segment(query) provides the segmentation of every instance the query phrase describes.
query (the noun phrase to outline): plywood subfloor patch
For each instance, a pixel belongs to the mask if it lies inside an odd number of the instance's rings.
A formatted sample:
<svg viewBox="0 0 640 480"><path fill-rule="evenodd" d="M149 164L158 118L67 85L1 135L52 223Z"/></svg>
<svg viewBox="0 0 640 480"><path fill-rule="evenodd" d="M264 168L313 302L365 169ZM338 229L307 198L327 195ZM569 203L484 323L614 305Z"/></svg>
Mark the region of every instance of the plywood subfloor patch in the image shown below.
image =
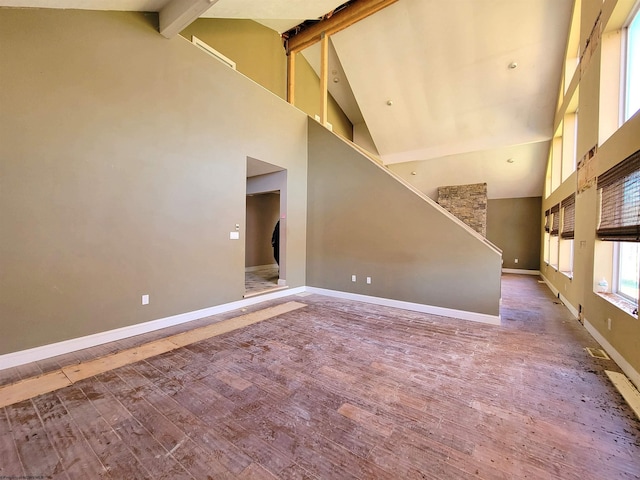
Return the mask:
<svg viewBox="0 0 640 480"><path fill-rule="evenodd" d="M306 306L302 303L291 301L200 328L178 334L99 358L63 368L43 375L22 380L12 384L0 387L0 408L47 393L63 388L81 380L167 352L174 350L178 348L226 333L293 311Z"/></svg>
<svg viewBox="0 0 640 480"><path fill-rule="evenodd" d="M605 372L612 382L639 419L640 419L640 393L626 376L621 373L605 370Z"/></svg>
<svg viewBox="0 0 640 480"><path fill-rule="evenodd" d="M71 385L72 383L61 370L59 370L34 377L25 379L13 384L0 388L0 408L49 392Z"/></svg>

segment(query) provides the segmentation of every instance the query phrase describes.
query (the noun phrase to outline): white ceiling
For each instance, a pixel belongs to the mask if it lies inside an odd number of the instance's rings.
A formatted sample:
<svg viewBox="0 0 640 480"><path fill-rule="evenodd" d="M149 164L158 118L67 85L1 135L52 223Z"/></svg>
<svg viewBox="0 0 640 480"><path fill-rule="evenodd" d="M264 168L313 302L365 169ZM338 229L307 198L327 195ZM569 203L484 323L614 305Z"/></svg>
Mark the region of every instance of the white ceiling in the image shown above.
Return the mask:
<svg viewBox="0 0 640 480"><path fill-rule="evenodd" d="M490 198L540 196L552 127L573 0L400 0L394 4L331 37L330 91L354 124L364 122L384 163L432 196L433 186L487 182ZM280 32L309 19L316 19L342 4L346 0L216 0L203 17L254 19ZM149 11L159 11L169 0L0 0L0 6ZM318 47L305 50L304 55L317 70L319 65ZM517 62L517 69L508 69L511 62Z"/></svg>

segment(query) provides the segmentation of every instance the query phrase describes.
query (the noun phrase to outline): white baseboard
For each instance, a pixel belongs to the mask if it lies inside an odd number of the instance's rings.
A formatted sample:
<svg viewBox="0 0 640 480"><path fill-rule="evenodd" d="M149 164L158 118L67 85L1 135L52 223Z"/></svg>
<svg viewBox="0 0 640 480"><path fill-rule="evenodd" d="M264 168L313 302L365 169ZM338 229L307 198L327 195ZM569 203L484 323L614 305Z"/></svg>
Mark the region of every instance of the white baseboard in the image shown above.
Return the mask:
<svg viewBox="0 0 640 480"><path fill-rule="evenodd" d="M337 291L314 287L306 287L307 292L339 298L392 307L425 313L490 324L497 325L501 325L501 319L499 315L495 316L491 315L452 309L409 302L345 292Z"/></svg>
<svg viewBox="0 0 640 480"><path fill-rule="evenodd" d="M496 316L382 298L311 287L299 287L295 288L284 289L264 294L246 298L242 300L163 318L147 322L85 336L3 355L0 355L0 370L80 350L185 323L210 316L227 312L266 301L307 292L385 306L420 312L496 325L500 325L501 321L500 316Z"/></svg>
<svg viewBox="0 0 640 480"><path fill-rule="evenodd" d="M544 282L552 292L553 292L554 296L558 296L559 292L547 278L542 274L540 274L540 275Z"/></svg>
<svg viewBox="0 0 640 480"><path fill-rule="evenodd" d="M534 276L540 275L540 271L539 270L535 270L515 269L503 268L502 273L517 274L532 275L536 275Z"/></svg>
<svg viewBox="0 0 640 480"><path fill-rule="evenodd" d="M561 294L559 290L555 288L549 280L542 274L539 274L545 283L557 298L559 298L564 305L572 314L577 319L579 315L578 309L573 306L568 300L568 299Z"/></svg>
<svg viewBox="0 0 640 480"><path fill-rule="evenodd" d="M635 370L625 359L599 332L585 317L584 321L584 325L587 330L592 336L602 347L611 358L621 369L636 387L636 388L640 389L640 373Z"/></svg>
<svg viewBox="0 0 640 480"><path fill-rule="evenodd" d="M561 301L564 305L571 313L575 318L578 318L579 314L578 310L569 302L567 298L560 294L560 299Z"/></svg>
<svg viewBox="0 0 640 480"><path fill-rule="evenodd" d="M278 267L278 263L274 263L272 264L260 265L248 267L245 268L245 272L251 272L263 269L269 268Z"/></svg>
<svg viewBox="0 0 640 480"><path fill-rule="evenodd" d="M0 355L0 370L64 354L142 334L185 323L210 316L238 309L263 302L304 292L306 287L299 287L290 289L281 290L225 304L142 323L72 339L7 354Z"/></svg>
<svg viewBox="0 0 640 480"><path fill-rule="evenodd" d="M585 317L584 322L584 326L592 336L603 348L611 358L625 373L636 387L636 388L640 389L640 375L625 359L598 331ZM550 290L556 295L577 319L579 314L578 310L571 305L568 301L551 283L544 275L540 275Z"/></svg>

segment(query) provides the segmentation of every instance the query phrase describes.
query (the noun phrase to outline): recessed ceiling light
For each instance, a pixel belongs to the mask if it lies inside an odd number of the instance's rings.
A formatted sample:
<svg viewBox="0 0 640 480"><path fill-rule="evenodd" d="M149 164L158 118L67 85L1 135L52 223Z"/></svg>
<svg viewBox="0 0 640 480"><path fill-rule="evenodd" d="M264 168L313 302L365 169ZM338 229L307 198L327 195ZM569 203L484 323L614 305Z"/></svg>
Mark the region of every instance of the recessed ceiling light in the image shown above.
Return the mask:
<svg viewBox="0 0 640 480"><path fill-rule="evenodd" d="M339 83L339 81L340 81L338 77L334 77L333 80L334 83Z"/></svg>
<svg viewBox="0 0 640 480"><path fill-rule="evenodd" d="M516 62L511 62L508 66L509 69L513 69L512 70L517 68L518 67L518 63Z"/></svg>
<svg viewBox="0 0 640 480"><path fill-rule="evenodd" d="M511 158L510 158L506 160L508 164L509 163L514 163L514 160Z"/></svg>
<svg viewBox="0 0 640 480"><path fill-rule="evenodd" d="M418 174L417 173L416 171L412 171L411 174L412 175L414 176Z"/></svg>
<svg viewBox="0 0 640 480"><path fill-rule="evenodd" d="M393 105L393 101L392 100L388 100L387 103L388 106L392 106Z"/></svg>

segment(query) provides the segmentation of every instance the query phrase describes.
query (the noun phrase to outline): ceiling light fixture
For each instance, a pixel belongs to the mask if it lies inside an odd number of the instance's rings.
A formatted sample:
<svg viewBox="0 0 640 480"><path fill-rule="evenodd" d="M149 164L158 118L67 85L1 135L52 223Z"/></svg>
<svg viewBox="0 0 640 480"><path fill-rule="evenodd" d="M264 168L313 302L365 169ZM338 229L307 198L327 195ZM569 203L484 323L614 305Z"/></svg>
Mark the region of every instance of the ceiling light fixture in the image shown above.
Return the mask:
<svg viewBox="0 0 640 480"><path fill-rule="evenodd" d="M511 164L514 163L514 160L511 158L510 158L506 160L508 164L509 163Z"/></svg>
<svg viewBox="0 0 640 480"><path fill-rule="evenodd" d="M509 69L513 69L512 70L517 68L518 67L518 63L516 62L511 62L508 66Z"/></svg>
<svg viewBox="0 0 640 480"><path fill-rule="evenodd" d="M392 100L388 100L387 103L388 106L392 106L393 105L393 101Z"/></svg>
<svg viewBox="0 0 640 480"><path fill-rule="evenodd" d="M340 81L338 77L334 77L333 80L334 83L339 83L339 81Z"/></svg>
<svg viewBox="0 0 640 480"><path fill-rule="evenodd" d="M416 171L412 171L411 174L412 175L414 176L418 174L417 173Z"/></svg>

